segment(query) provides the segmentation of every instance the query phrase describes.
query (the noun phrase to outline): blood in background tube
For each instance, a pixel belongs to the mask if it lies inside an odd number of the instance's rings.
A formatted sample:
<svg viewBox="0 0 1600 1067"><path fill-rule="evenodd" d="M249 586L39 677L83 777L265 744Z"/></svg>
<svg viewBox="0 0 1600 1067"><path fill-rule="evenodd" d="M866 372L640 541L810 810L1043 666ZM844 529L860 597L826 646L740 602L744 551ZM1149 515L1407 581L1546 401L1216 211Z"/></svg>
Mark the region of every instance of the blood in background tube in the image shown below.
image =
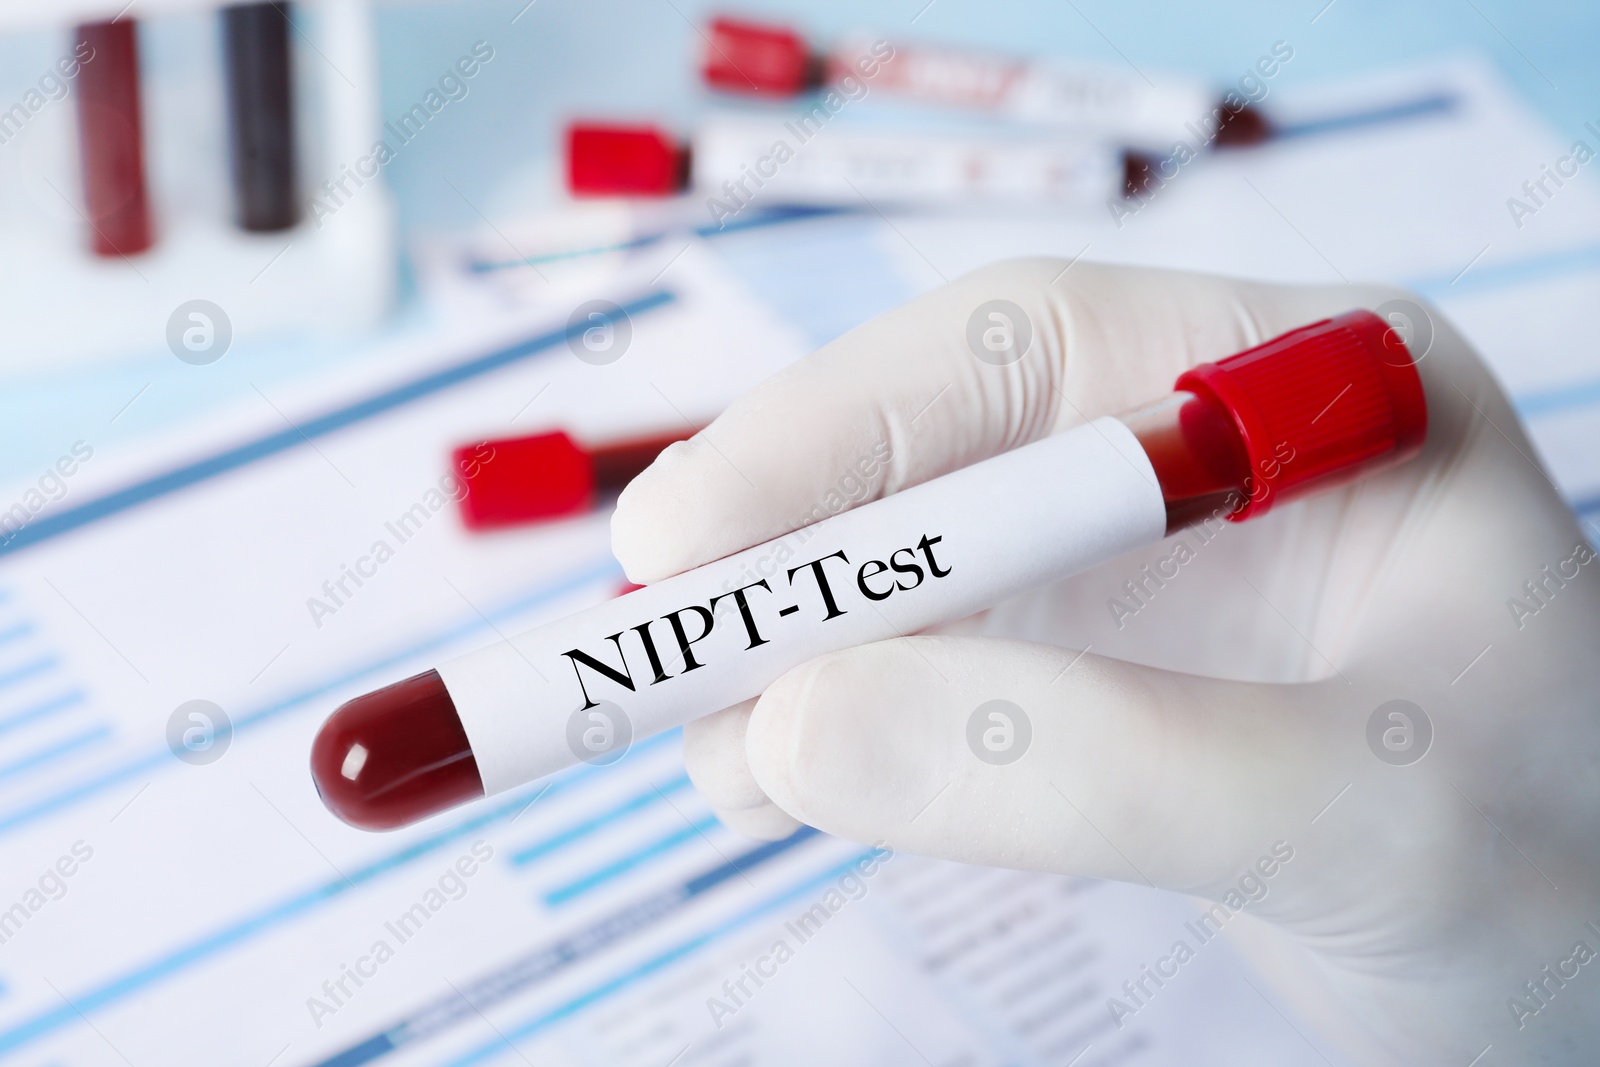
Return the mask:
<svg viewBox="0 0 1600 1067"><path fill-rule="evenodd" d="M77 84L80 150L86 212L91 230L91 247L98 256L131 256L148 250L153 240L144 168L137 32L136 20L122 19L78 25L74 53L82 59Z"/></svg>
<svg viewBox="0 0 1600 1067"><path fill-rule="evenodd" d="M223 33L236 220L242 230L268 233L293 227L298 220L295 139L288 4L265 2L225 6L220 13Z"/></svg>
<svg viewBox="0 0 1600 1067"><path fill-rule="evenodd" d="M589 456L596 492L600 496L615 495L652 463L659 454L673 443L688 439L700 431L698 427L643 437L608 442L590 449Z"/></svg>
<svg viewBox="0 0 1600 1067"><path fill-rule="evenodd" d="M1398 335L1372 312L1356 311L1295 330L1217 363L1200 365L1180 375L1173 394L1120 417L1155 472L1166 517L1165 533L1213 520L1241 521L1308 494L1410 458L1421 449L1427 428L1426 402L1414 363ZM438 673L432 671L344 703L327 721L313 746L312 771L325 804L345 822L367 829L390 829L484 794L484 786L454 699Z"/></svg>

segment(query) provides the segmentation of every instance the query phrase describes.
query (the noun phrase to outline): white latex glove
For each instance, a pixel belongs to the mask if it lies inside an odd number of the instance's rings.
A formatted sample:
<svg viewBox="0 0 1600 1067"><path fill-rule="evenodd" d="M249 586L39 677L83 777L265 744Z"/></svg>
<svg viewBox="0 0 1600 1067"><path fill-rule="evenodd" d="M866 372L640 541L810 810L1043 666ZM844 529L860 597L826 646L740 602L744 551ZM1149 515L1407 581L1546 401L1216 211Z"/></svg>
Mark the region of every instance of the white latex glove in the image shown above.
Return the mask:
<svg viewBox="0 0 1600 1067"><path fill-rule="evenodd" d="M1228 924L1301 1014L1363 1063L1432 1064L1496 1063L1600 1063L1600 854L1600 569L1483 363L1436 313L1421 369L1432 423L1422 457L1385 474L1226 529L1204 544L1193 531L995 609L949 635L907 637L830 654L792 670L756 701L699 720L684 731L690 775L730 826L758 835L781 836L801 821L846 838L964 862L1130 880L1223 902L1281 841L1293 858L1250 882L1271 890ZM1180 372L1331 314L1405 297L1376 287L1288 288L1189 275L1040 259L1008 262L976 272L840 338L741 399L694 440L672 446L622 494L613 522L614 548L632 580L648 583L784 533L853 494L857 505L1079 423L1165 395ZM965 338L974 309L997 297L1019 304L1032 324L1032 344L1019 362L997 367L976 359ZM1012 700L1032 721L1031 748L1008 766L982 762L967 745L967 720L981 703ZM1397 698L1415 702L1433 724L1432 750L1409 766L1386 763L1367 739L1375 708ZM1146 564L1172 575L1137 602L1125 590ZM1391 746L1405 746L1404 722L1384 719ZM1179 540L1194 558L1171 562Z"/></svg>

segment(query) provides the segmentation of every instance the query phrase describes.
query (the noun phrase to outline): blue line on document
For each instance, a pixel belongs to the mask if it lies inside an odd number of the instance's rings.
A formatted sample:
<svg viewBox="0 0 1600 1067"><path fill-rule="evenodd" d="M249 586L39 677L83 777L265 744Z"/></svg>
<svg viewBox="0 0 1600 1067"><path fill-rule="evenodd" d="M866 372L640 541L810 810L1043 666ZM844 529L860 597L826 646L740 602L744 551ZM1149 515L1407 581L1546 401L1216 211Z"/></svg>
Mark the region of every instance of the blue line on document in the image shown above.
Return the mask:
<svg viewBox="0 0 1600 1067"><path fill-rule="evenodd" d="M408 1017L386 1030L320 1061L315 1067L359 1067L394 1050L432 1036L546 980L568 968L583 963L635 933L677 912L711 889L819 835L813 827L803 827L786 838L756 846L684 882L605 915L588 926L553 942L546 943L435 1001L413 1010Z"/></svg>
<svg viewBox="0 0 1600 1067"><path fill-rule="evenodd" d="M549 891L543 898L546 905L553 907L559 906L587 893L681 846L702 838L718 826L717 818L710 817L677 829L645 846L577 879Z"/></svg>
<svg viewBox="0 0 1600 1067"><path fill-rule="evenodd" d="M0 1033L0 1054L15 1050L50 1032L84 1018L92 1012L129 997L144 988L284 922L331 898L337 897L507 816L514 816L527 804L526 789L511 799L335 879L300 892L222 928L199 937L178 948L73 997L67 1003L45 1011ZM601 769L582 764L550 781L545 795L567 789L589 779ZM630 750L632 756L661 744L673 735L669 732L645 739Z"/></svg>
<svg viewBox="0 0 1600 1067"><path fill-rule="evenodd" d="M105 739L112 735L109 726L102 725L58 741L7 764L0 764L0 780L21 772L31 770L77 751L86 746Z"/></svg>
<svg viewBox="0 0 1600 1067"><path fill-rule="evenodd" d="M469 634L490 626L494 620L515 616L541 604L575 592L600 581L622 575L620 567L608 554L604 560L550 585L543 586L488 613L488 620L474 614L465 622L359 668L334 677L235 720L230 731L236 733L300 708L314 699L347 686L359 680L407 664L414 664L420 656L445 646ZM112 767L91 778L48 795L21 807L0 813L0 834L94 795L112 786L170 763L172 756L164 744L142 756Z"/></svg>
<svg viewBox="0 0 1600 1067"><path fill-rule="evenodd" d="M61 535L139 505L195 485L346 428L552 348L581 333L582 326L574 325L548 331L526 340L390 388L288 428L207 456L72 507L39 517L0 540L0 556ZM675 300L671 291L656 290L621 306L627 315L638 315Z"/></svg>
<svg viewBox="0 0 1600 1067"><path fill-rule="evenodd" d="M646 808L662 800L664 795L687 788L690 783L686 774L641 792L581 822L540 840L520 848L510 856L510 863L520 866L543 858L562 847L624 816Z"/></svg>
<svg viewBox="0 0 1600 1067"><path fill-rule="evenodd" d="M81 690L74 690L55 697L44 700L21 710L0 718L0 733L42 718L49 714L80 703L85 699L85 693Z"/></svg>

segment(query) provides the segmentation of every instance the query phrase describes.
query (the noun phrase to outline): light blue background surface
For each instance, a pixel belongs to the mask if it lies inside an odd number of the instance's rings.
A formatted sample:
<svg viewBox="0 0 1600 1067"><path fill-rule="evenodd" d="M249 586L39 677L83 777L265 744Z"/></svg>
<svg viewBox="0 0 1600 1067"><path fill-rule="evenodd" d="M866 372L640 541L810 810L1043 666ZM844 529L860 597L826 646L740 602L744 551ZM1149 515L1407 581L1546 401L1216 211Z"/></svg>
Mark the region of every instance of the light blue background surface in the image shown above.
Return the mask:
<svg viewBox="0 0 1600 1067"><path fill-rule="evenodd" d="M1577 137L1585 120L1600 122L1600 4L1467 0L1421 3L1345 0L1280 3L1117 3L1110 0L952 0L879 2L751 0L738 4L669 0L534 0L474 0L465 3L385 5L378 16L384 116L408 109L477 40L489 41L497 56L471 84L470 96L449 106L386 170L406 228L478 225L476 206L492 211L515 206L512 175L544 171L562 123L572 117L639 118L686 130L709 101L697 76L701 27L712 13L732 11L789 21L823 43L846 31L870 28L906 41L925 39L1131 64L1150 72L1171 71L1229 84L1279 38L1295 47L1295 59L1273 83L1276 91L1469 50L1488 55L1562 134ZM0 480L29 477L80 436L105 446L137 436L327 366L342 355L337 345L238 345L217 365L195 369L155 350L101 367L14 375L0 383ZM8 90L55 45L36 34L0 42L0 88ZM1441 180L1471 160L1440 161ZM137 393L140 399L113 423L109 420Z"/></svg>

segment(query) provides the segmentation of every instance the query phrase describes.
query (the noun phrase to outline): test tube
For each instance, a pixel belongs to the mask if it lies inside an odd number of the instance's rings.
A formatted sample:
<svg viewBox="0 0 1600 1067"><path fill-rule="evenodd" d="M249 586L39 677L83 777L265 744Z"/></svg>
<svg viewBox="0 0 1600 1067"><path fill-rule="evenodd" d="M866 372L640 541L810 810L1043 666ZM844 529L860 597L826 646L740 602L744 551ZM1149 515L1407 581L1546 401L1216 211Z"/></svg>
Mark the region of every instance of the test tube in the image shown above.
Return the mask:
<svg viewBox="0 0 1600 1067"><path fill-rule="evenodd" d="M340 819L367 829L389 829L486 794L498 793L578 763L621 757L629 742L757 695L786 671L816 656L961 618L1013 595L1099 564L1188 526L1250 520L1290 501L1410 459L1422 448L1428 418L1420 377L1401 337L1374 313L1358 310L1306 326L1226 359L1194 367L1179 377L1172 394L1122 416L1103 417L808 526L802 555L779 538L606 602L348 702L330 716L312 745L312 774L323 800ZM768 567L774 556L797 565Z"/></svg>
<svg viewBox="0 0 1600 1067"><path fill-rule="evenodd" d="M145 177L137 25L134 19L119 18L111 21L82 24L76 27L74 51L81 63L77 81L77 107L84 200L92 248L96 255L127 257L144 252L152 245L153 237Z"/></svg>
<svg viewBox="0 0 1600 1067"><path fill-rule="evenodd" d="M223 40L230 128L230 147L237 224L246 231L269 232L292 228L300 216L296 193L296 159L290 40L290 4L265 2L227 6L220 13Z"/></svg>

